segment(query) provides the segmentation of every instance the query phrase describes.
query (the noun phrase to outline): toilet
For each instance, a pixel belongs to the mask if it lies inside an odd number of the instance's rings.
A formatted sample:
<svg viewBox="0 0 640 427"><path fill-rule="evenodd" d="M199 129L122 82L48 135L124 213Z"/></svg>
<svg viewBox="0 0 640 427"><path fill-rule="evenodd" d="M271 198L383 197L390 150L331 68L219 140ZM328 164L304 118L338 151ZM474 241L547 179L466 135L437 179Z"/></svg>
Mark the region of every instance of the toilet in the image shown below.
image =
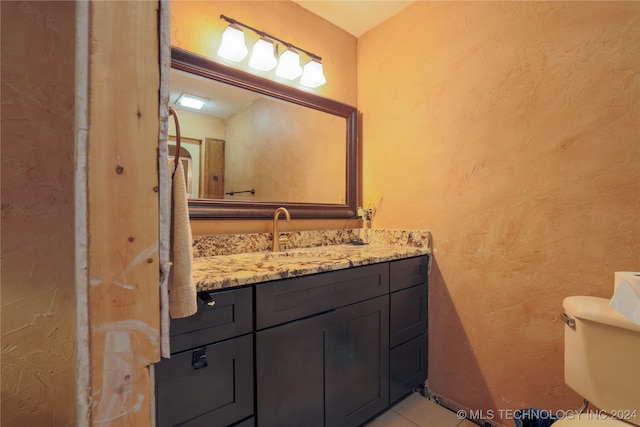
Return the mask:
<svg viewBox="0 0 640 427"><path fill-rule="evenodd" d="M571 296L563 300L565 328L564 353L564 379L566 384L590 403L581 415L569 414L554 423L553 427L574 427L600 426L619 427L640 426L640 325L633 322L611 307L609 299L586 296ZM613 419L611 414L623 420Z"/></svg>

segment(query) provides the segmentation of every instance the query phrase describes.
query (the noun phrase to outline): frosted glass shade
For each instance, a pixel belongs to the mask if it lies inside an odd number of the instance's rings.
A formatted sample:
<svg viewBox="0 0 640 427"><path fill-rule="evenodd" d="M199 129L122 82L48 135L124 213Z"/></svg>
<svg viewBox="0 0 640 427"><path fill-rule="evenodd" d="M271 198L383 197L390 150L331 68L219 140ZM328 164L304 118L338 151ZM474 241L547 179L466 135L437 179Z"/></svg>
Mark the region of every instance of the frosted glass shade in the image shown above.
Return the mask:
<svg viewBox="0 0 640 427"><path fill-rule="evenodd" d="M277 60L274 53L274 44L264 39L259 39L253 46L251 58L248 65L256 69L264 71L268 71L274 68L277 64Z"/></svg>
<svg viewBox="0 0 640 427"><path fill-rule="evenodd" d="M299 55L291 50L287 49L280 57L278 65L276 72L277 75L286 79L291 80L295 79L302 74L302 67L300 66Z"/></svg>
<svg viewBox="0 0 640 427"><path fill-rule="evenodd" d="M314 88L322 85L326 83L326 79L323 73L323 67L321 63L315 60L310 60L304 67L303 74L301 78L300 83L305 86Z"/></svg>
<svg viewBox="0 0 640 427"><path fill-rule="evenodd" d="M218 55L231 61L239 62L246 57L248 50L244 40L244 31L229 25L224 31L222 35L222 41L218 51Z"/></svg>

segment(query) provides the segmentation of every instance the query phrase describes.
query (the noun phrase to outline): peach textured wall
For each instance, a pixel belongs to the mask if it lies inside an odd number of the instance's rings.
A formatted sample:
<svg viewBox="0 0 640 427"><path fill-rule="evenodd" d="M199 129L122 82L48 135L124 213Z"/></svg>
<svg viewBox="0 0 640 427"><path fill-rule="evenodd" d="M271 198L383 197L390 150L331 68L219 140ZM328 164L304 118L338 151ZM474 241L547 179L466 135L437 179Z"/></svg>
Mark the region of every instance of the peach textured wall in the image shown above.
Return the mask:
<svg viewBox="0 0 640 427"><path fill-rule="evenodd" d="M226 22L219 18L221 14L225 15L310 51L322 57L327 83L311 92L352 105L357 103L356 58L357 39L352 35L315 15L291 1L195 1L171 0L170 6L171 12L171 44L200 54L214 60L224 62L216 54ZM193 234L239 232L265 232L271 230L271 221L260 221L232 220L210 221L197 220L192 222ZM345 226L359 226L359 221L333 221L297 220L293 219L292 223L282 225L283 231L323 228L341 228ZM248 71L248 57L239 66ZM271 71L271 77L277 79Z"/></svg>
<svg viewBox="0 0 640 427"><path fill-rule="evenodd" d="M358 39L358 105L363 113L364 166L364 204L380 195L374 228L426 228L433 231L435 260L431 277L430 356L430 387L436 392L471 408L505 410L503 423L512 425L508 410L532 406L553 409L576 409L582 400L563 383L563 324L559 318L563 297L580 294L610 297L615 270L640 270L640 2L432 2L420 1Z"/></svg>
<svg viewBox="0 0 640 427"><path fill-rule="evenodd" d="M2 318L1 322L2 344L2 426L65 426L74 424L76 404L75 385L76 349L75 271L74 264L74 80L75 2L1 2L2 54L2 180Z"/></svg>
<svg viewBox="0 0 640 427"><path fill-rule="evenodd" d="M255 189L254 197L241 195L235 197L240 200L272 201L279 200L287 202L344 203L346 175L346 164L344 138L345 119L287 103L263 99L258 99L227 119L225 141L225 191Z"/></svg>

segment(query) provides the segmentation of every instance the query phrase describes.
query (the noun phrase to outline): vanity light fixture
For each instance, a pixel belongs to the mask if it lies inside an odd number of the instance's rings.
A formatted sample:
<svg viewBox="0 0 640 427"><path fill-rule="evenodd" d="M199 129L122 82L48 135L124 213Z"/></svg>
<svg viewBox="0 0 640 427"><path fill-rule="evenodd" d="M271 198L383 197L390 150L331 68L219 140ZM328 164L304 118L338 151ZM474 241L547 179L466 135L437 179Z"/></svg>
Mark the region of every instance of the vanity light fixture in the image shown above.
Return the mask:
<svg viewBox="0 0 640 427"><path fill-rule="evenodd" d="M304 65L303 70L304 68L303 74L300 81L302 85L314 88L322 85L326 83L326 79L323 73L323 69L322 64L318 61L316 59L312 58L308 63Z"/></svg>
<svg viewBox="0 0 640 427"><path fill-rule="evenodd" d="M275 75L293 81L302 75L299 83L304 86L315 88L327 83L323 71L322 58L283 40L263 32L224 15L219 16L230 24L223 32L221 45L218 51L218 56L237 62L242 62L248 51L244 42L244 30L248 30L260 36L258 41L254 44L249 62L249 66L255 69L263 71L270 71L277 65ZM310 58L303 68L300 64L301 53ZM278 48L281 44L283 49L278 59Z"/></svg>
<svg viewBox="0 0 640 427"><path fill-rule="evenodd" d="M290 49L286 49L282 54L279 59L278 66L275 73L279 76L289 80L294 80L302 74L302 68L300 65L300 59L299 54Z"/></svg>
<svg viewBox="0 0 640 427"><path fill-rule="evenodd" d="M198 110L202 109L206 101L205 99L184 93L177 99L176 103L179 105L190 108Z"/></svg>
<svg viewBox="0 0 640 427"><path fill-rule="evenodd" d="M252 54L249 62L249 66L262 71L268 71L274 68L278 62L275 55L275 47L273 43L261 37L254 45L252 50Z"/></svg>
<svg viewBox="0 0 640 427"><path fill-rule="evenodd" d="M233 25L229 25L224 31L222 37L222 41L218 51L218 55L226 59L236 62L242 61L249 52L244 40L244 32L239 28Z"/></svg>

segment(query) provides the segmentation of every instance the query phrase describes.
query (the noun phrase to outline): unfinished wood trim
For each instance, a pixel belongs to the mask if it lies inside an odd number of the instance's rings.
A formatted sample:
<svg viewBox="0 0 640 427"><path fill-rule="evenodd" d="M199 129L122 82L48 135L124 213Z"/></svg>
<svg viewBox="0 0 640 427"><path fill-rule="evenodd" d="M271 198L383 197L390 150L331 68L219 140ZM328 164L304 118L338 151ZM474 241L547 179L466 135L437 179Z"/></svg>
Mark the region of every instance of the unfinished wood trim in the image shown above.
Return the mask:
<svg viewBox="0 0 640 427"><path fill-rule="evenodd" d="M161 357L170 358L170 325L168 287L168 280L170 268L170 222L171 200L171 184L169 179L168 160L168 144L167 140L168 130L170 87L169 89L170 75L170 5L168 0L160 0L160 16L159 20L160 30L160 85L158 153L159 175L161 177L159 185L159 197L160 201L159 212L159 253L161 277L160 287Z"/></svg>
<svg viewBox="0 0 640 427"><path fill-rule="evenodd" d="M91 349L91 424L103 426L150 426L152 396L150 384L149 366L160 359L159 310L158 208L158 92L159 88L158 39L158 2L107 2L95 1L90 3L90 41L88 186L89 236L88 242L89 314Z"/></svg>
<svg viewBox="0 0 640 427"><path fill-rule="evenodd" d="M74 172L75 222L75 254L76 304L77 328L76 332L77 346L77 366L76 387L77 423L78 427L88 427L90 423L90 370L88 292L88 279L87 270L88 266L87 201L87 176L88 146L87 135L88 131L89 65L89 7L87 2L80 1L75 4L76 17L75 80L74 113L75 127L75 168Z"/></svg>

